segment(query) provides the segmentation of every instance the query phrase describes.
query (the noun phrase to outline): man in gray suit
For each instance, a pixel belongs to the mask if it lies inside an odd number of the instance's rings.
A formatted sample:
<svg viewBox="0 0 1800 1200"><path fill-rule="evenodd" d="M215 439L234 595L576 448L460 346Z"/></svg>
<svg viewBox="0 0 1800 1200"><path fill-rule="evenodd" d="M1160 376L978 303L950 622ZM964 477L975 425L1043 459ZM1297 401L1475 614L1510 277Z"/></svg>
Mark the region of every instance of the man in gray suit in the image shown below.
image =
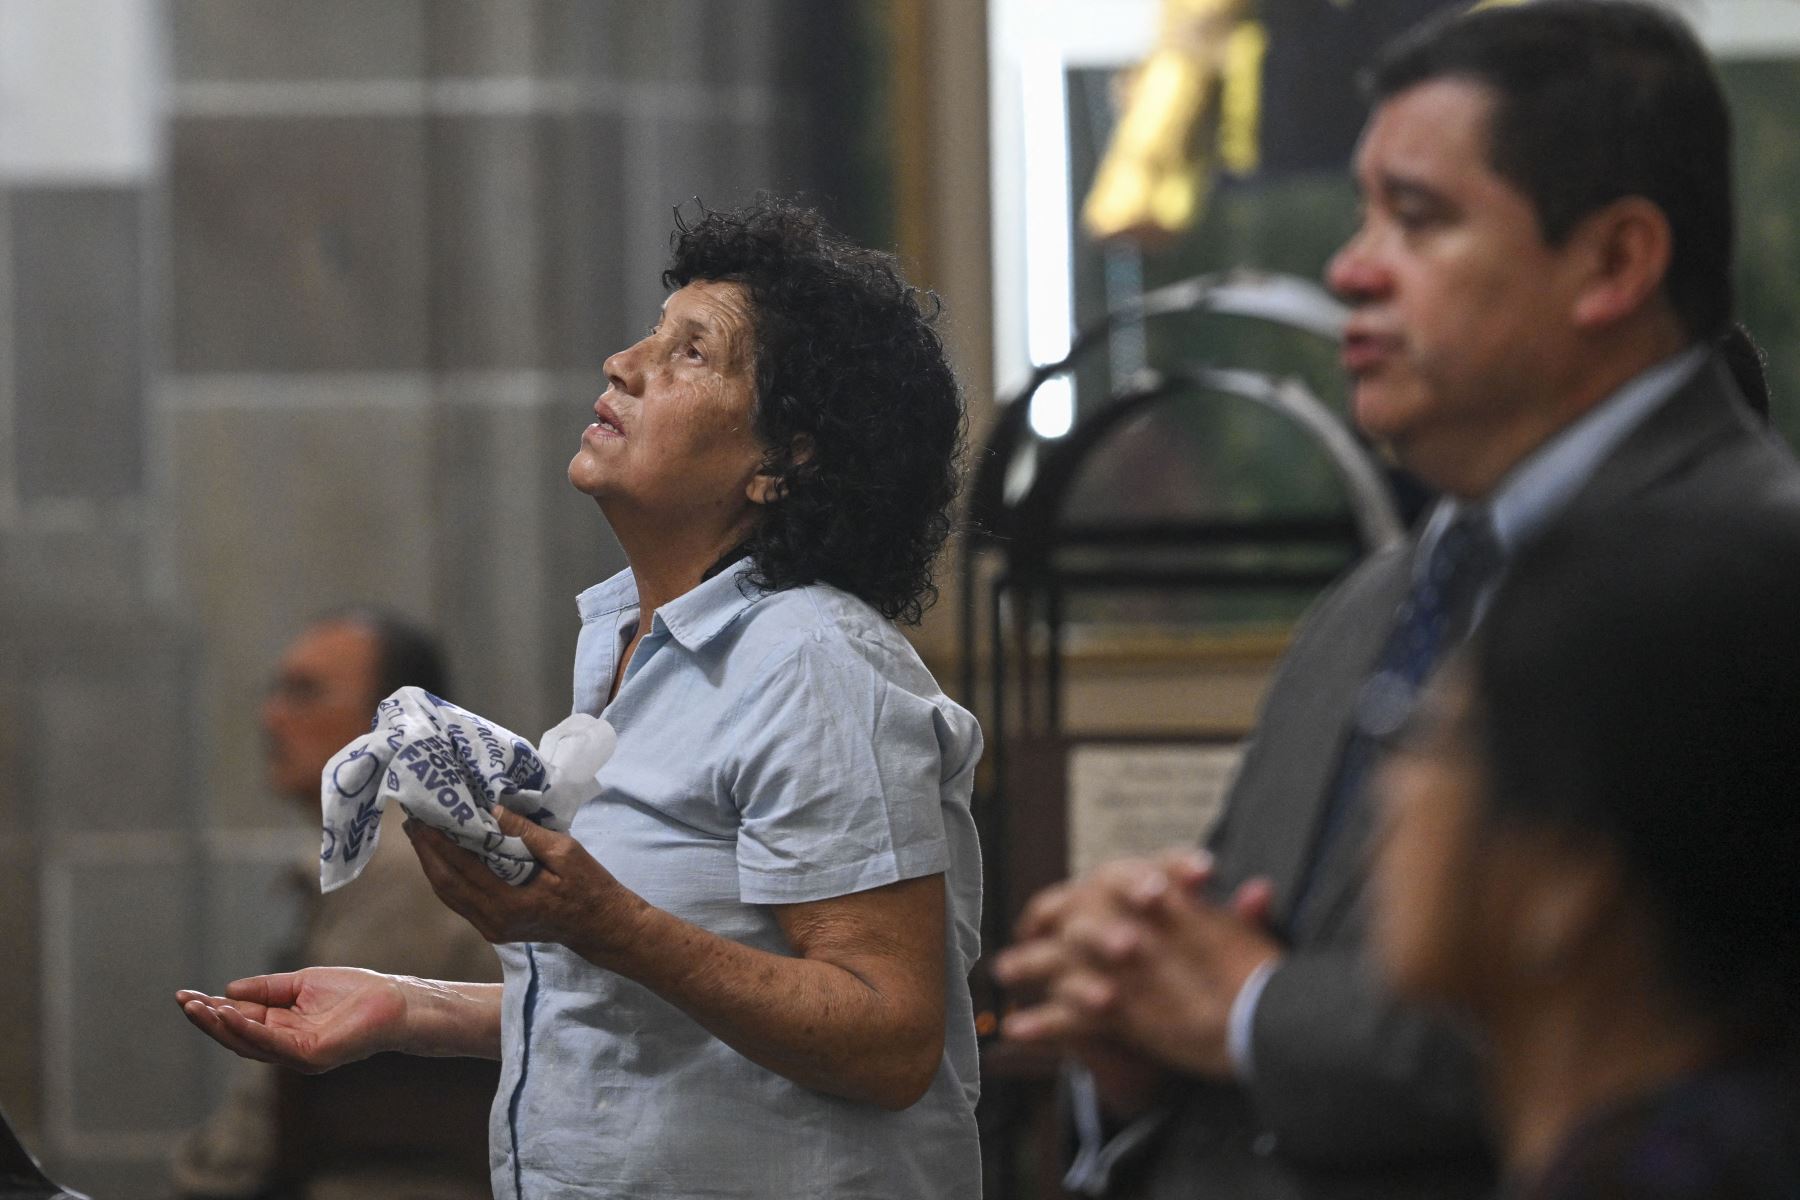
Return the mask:
<svg viewBox="0 0 1800 1200"><path fill-rule="evenodd" d="M1330 285L1353 305L1343 347L1357 423L1443 496L1407 548L1368 559L1314 608L1279 669L1211 851L1115 863L1035 897L994 972L1028 1002L1005 1020L1007 1037L1060 1044L1088 1069L1074 1072L1073 1102L1082 1145L1067 1185L1082 1194L1247 1197L1479 1196L1492 1187L1475 1054L1455 1028L1393 1003L1364 967L1363 873L1373 829L1367 786L1381 739L1405 715L1418 682L1476 620L1506 557L1566 513L1598 511L1649 493L1779 508L1800 520L1800 470L1750 412L1715 348L1732 333L1730 140L1727 107L1703 51L1675 18L1629 0L1543 0L1435 21L1388 49L1371 71L1374 108L1355 157L1362 225L1327 268Z"/></svg>

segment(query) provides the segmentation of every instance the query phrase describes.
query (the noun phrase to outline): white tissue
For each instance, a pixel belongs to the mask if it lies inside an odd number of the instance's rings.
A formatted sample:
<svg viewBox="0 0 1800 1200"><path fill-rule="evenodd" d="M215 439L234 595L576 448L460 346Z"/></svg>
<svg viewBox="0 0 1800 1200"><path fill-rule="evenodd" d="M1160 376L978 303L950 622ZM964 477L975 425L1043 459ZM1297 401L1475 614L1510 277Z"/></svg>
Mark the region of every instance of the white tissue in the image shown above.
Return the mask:
<svg viewBox="0 0 1800 1200"><path fill-rule="evenodd" d="M380 813L390 799L396 801L408 815L447 834L460 845L482 856L491 870L507 883L522 884L534 874L537 865L520 839L502 834L492 810L498 803L552 830L565 831L578 808L596 793L595 775L615 748L615 733L605 720L576 713L544 733L537 748L510 731L416 687L404 687L378 705L373 730L345 746L325 766L321 779L323 822L320 875L322 892L330 892L357 878L372 855L380 834Z"/></svg>

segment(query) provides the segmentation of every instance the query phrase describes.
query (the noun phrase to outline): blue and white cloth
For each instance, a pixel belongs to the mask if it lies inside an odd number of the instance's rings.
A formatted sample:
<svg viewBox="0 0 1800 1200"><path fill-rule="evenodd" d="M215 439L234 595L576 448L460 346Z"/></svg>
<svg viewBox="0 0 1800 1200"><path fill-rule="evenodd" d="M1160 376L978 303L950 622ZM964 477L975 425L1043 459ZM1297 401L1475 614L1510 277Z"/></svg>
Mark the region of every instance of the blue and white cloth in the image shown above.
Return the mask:
<svg viewBox="0 0 1800 1200"><path fill-rule="evenodd" d="M544 734L539 748L507 729L416 687L403 687L379 703L371 732L349 743L326 764L321 779L323 822L320 874L322 892L328 893L356 878L372 856L379 838L381 809L392 799L410 816L445 833L458 844L480 855L499 878L516 885L529 880L537 865L520 839L502 834L493 811L500 804L551 830L566 831L576 810L599 791L594 778L616 745L612 728L603 720L587 714L574 714Z"/></svg>

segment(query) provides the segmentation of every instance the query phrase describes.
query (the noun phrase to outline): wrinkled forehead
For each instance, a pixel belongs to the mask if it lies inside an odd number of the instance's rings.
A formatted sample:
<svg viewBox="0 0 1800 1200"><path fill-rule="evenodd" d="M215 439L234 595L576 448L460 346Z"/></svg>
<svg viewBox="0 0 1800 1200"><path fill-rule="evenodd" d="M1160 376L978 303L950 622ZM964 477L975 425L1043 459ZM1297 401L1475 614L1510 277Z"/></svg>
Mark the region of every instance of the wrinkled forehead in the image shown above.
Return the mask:
<svg viewBox="0 0 1800 1200"><path fill-rule="evenodd" d="M755 358L755 331L752 303L747 286L739 282L728 280L694 280L665 297L661 312L661 324L667 330L701 338L712 343L715 361L722 355L725 362L738 366L749 366Z"/></svg>

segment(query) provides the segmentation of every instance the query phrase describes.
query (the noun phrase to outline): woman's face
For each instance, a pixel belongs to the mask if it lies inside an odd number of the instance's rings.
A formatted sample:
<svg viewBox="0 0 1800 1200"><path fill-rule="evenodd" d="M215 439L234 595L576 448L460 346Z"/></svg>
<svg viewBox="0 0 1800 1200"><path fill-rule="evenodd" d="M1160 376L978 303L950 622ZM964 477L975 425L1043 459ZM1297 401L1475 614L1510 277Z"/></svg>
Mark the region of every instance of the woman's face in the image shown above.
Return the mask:
<svg viewBox="0 0 1800 1200"><path fill-rule="evenodd" d="M1458 671L1428 687L1410 739L1390 754L1375 780L1381 827L1374 876L1374 942L1379 962L1397 993L1416 999L1467 1001L1480 991L1491 951L1496 877L1508 852L1495 843L1481 820L1483 779L1480 761L1471 738L1467 686Z"/></svg>
<svg viewBox="0 0 1800 1200"><path fill-rule="evenodd" d="M595 404L595 422L587 426L567 473L571 483L609 511L643 513L661 520L715 522L728 529L737 523L750 503L763 501L767 477L757 475L766 453L755 433L754 337L748 296L741 284L697 280L670 295L653 330L639 342L610 356L603 365L609 386Z"/></svg>

